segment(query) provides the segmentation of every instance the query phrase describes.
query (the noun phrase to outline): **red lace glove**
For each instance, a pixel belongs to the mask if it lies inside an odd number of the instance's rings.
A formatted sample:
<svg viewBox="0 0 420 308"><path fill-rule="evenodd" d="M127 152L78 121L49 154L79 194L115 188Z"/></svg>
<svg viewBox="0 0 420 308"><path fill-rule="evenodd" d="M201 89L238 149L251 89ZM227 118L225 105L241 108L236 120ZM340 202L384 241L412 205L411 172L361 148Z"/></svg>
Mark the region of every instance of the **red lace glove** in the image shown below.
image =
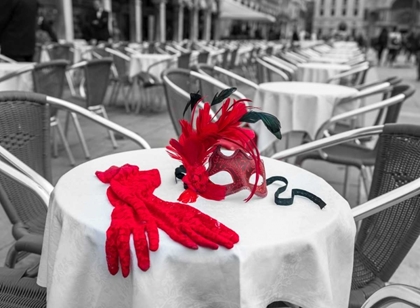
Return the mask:
<svg viewBox="0 0 420 308"><path fill-rule="evenodd" d="M239 240L238 234L215 219L191 206L181 203L164 201L153 195L144 200L150 212L155 217L158 227L164 231L175 241L191 249L198 249L198 246L206 247L212 249L218 249L219 244L230 250Z"/></svg>
<svg viewBox="0 0 420 308"><path fill-rule="evenodd" d="M141 270L145 271L149 269L150 265L149 250L156 251L159 245L159 236L156 223L153 218L149 213L143 202L139 199L135 199L134 208L122 200L113 192L111 185L107 190L107 196L111 204L115 207L111 215L111 224L106 233L107 237L105 250L109 272L114 276L118 271L120 261L123 277L128 277L130 266L130 250L129 243L131 234L133 234L134 244L138 266ZM96 172L97 177L104 183L108 183L120 172L120 168L114 166L103 172ZM152 176L157 172L152 170ZM124 179L124 173L120 176ZM129 182L129 177L125 177Z"/></svg>
<svg viewBox="0 0 420 308"><path fill-rule="evenodd" d="M198 249L198 246L207 247L213 249L217 249L219 244L229 249L239 241L239 237L235 232L211 217L188 205L180 203L168 202L162 200L153 195L154 189L160 185L160 177L157 169L146 171L140 171L138 167L127 164L119 168L114 166L103 172L96 172L96 174L101 181L105 183L110 183L108 197L114 206L123 203L131 207L136 215L136 222L145 226L143 233L146 231L149 237L149 249L158 248L159 235L154 233L154 228L155 224L164 231L175 241L191 249ZM145 245L142 243L140 250L144 256Z"/></svg>

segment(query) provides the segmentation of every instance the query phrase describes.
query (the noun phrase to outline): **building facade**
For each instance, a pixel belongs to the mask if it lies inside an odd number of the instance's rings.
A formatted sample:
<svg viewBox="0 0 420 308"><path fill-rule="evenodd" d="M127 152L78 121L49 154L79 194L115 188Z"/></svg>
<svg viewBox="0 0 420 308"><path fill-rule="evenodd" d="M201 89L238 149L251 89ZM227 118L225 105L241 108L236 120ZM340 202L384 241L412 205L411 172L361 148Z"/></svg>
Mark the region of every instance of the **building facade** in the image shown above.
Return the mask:
<svg viewBox="0 0 420 308"><path fill-rule="evenodd" d="M217 39L226 37L226 33L230 33L233 27L249 30L251 34L245 38L280 38L289 37L294 27L305 28L306 0L102 0L105 9L111 13L109 27L113 35L118 39L136 41L159 41L174 40L179 41L184 39L203 40ZM83 38L83 28L86 24L86 17L93 8L92 0L38 0L56 13L55 24L59 38L70 41L76 38ZM225 3L232 1L250 10L269 16L273 20L248 20L244 18L232 18L227 27L225 22L220 28L220 19L221 11L226 7Z"/></svg>
<svg viewBox="0 0 420 308"><path fill-rule="evenodd" d="M366 28L371 37L378 35L382 28L386 28L390 29L395 26L403 33L408 32L414 28L420 28L420 0L366 0Z"/></svg>
<svg viewBox="0 0 420 308"><path fill-rule="evenodd" d="M355 36L364 31L365 0L315 0L314 3L313 31L320 37L329 37L341 32L346 34L348 36Z"/></svg>

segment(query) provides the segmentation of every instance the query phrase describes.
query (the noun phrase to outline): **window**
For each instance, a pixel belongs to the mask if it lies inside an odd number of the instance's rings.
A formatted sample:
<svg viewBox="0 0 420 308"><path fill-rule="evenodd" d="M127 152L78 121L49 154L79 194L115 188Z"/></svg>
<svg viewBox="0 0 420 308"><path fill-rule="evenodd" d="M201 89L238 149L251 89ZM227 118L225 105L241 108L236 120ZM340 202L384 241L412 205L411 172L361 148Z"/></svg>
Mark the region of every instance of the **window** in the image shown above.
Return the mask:
<svg viewBox="0 0 420 308"><path fill-rule="evenodd" d="M345 16L347 11L346 12L346 8L343 8L342 11L342 16Z"/></svg>
<svg viewBox="0 0 420 308"><path fill-rule="evenodd" d="M358 10L356 7L354 10L354 16L357 16L358 14Z"/></svg>
<svg viewBox="0 0 420 308"><path fill-rule="evenodd" d="M320 10L320 16L323 16L324 14L324 10L322 7Z"/></svg>
<svg viewBox="0 0 420 308"><path fill-rule="evenodd" d="M335 14L335 10L333 7L331 10L331 16L334 16Z"/></svg>

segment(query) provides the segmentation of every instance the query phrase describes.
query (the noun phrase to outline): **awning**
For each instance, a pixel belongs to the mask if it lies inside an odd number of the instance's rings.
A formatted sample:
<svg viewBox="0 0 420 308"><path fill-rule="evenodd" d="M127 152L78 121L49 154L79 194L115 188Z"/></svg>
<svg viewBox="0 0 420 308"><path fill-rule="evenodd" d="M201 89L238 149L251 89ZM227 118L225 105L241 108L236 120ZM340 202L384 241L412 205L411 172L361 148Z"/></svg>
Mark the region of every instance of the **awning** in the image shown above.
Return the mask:
<svg viewBox="0 0 420 308"><path fill-rule="evenodd" d="M221 0L220 17L222 19L242 20L251 21L261 21L274 22L277 20L273 16L260 12L254 10L245 6L240 3L233 0Z"/></svg>

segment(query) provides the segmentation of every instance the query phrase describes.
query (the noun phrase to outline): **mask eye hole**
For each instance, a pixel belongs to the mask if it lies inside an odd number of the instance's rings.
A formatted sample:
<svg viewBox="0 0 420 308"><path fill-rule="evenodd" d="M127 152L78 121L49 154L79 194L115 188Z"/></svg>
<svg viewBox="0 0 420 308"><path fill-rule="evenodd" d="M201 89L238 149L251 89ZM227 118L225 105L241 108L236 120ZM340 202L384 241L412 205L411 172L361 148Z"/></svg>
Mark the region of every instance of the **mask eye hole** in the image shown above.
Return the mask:
<svg viewBox="0 0 420 308"><path fill-rule="evenodd" d="M233 181L232 177L230 173L226 171L221 171L217 173L211 176L210 175L210 180L214 183L220 185L225 185L233 183Z"/></svg>
<svg viewBox="0 0 420 308"><path fill-rule="evenodd" d="M250 176L249 181L249 183L253 185L254 185L256 176L256 173L254 173ZM260 173L258 180L257 186L259 186L263 184L264 179L262 175Z"/></svg>

